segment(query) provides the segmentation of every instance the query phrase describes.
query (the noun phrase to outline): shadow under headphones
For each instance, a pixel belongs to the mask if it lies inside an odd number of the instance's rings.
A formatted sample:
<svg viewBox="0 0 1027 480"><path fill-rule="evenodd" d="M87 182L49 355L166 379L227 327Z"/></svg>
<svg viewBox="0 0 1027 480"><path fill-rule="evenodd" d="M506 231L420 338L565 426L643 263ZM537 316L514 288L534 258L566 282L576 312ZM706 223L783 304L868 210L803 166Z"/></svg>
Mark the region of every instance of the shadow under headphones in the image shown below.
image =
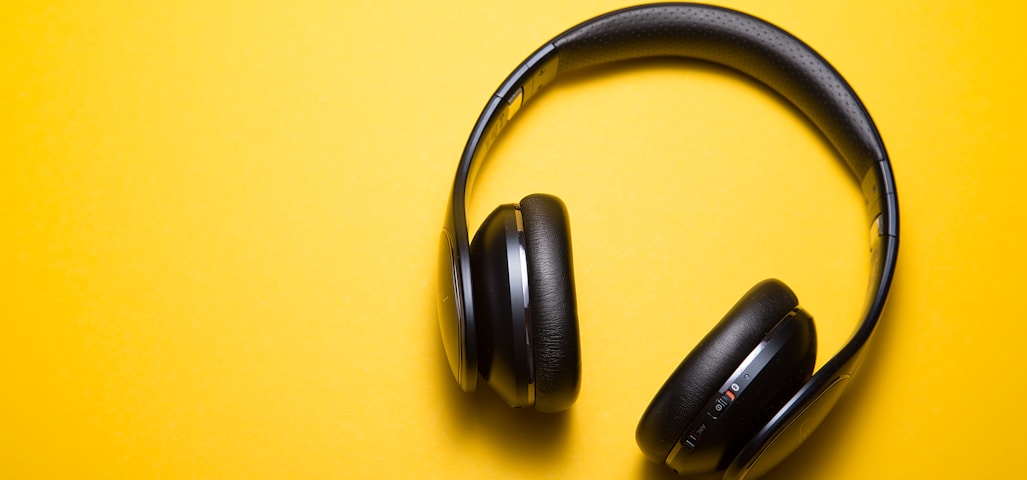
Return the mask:
<svg viewBox="0 0 1027 480"><path fill-rule="evenodd" d="M547 84L568 71L625 59L659 56L678 56L708 61L743 72L780 93L809 117L838 151L861 184L871 225L871 278L861 322L847 343L815 374L816 340L812 317L799 306L795 294L779 280L766 280L753 287L680 363L643 414L636 431L636 441L648 459L665 464L681 474L723 473L723 479L753 478L767 472L798 447L838 401L861 362L885 304L897 261L899 220L895 184L887 153L873 122L858 97L836 70L806 44L779 28L744 13L707 5L674 3L637 6L612 12L579 24L544 44L512 72L486 104L461 155L440 241L438 311L444 348L452 371L464 392L475 391L479 376L510 405L552 412L568 409L580 393L581 362L567 210L557 197L535 194L491 212L470 243L465 208L474 174L494 141L520 107Z"/></svg>

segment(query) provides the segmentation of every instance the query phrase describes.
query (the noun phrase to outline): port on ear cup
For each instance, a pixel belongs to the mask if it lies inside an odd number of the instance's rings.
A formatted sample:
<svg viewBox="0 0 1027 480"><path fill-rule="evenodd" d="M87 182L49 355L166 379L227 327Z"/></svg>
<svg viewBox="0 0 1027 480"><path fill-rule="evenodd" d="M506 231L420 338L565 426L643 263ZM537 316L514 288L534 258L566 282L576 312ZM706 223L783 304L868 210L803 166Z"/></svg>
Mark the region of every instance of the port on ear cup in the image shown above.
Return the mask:
<svg viewBox="0 0 1027 480"><path fill-rule="evenodd" d="M530 310L535 381L535 409L544 412L557 412L569 408L579 395L581 376L581 359L569 224L566 208L561 200L551 195L536 194L525 197L520 203L524 235Z"/></svg>
<svg viewBox="0 0 1027 480"><path fill-rule="evenodd" d="M732 374L775 327L799 305L794 293L779 280L764 280L748 291L724 317L685 358L659 391L641 418L636 431L636 441L645 455L656 463L664 463L686 430L699 415L703 415L708 403ZM798 374L808 378L809 373L804 366ZM815 335L810 341L815 353ZM810 320L808 333L812 335L812 324Z"/></svg>

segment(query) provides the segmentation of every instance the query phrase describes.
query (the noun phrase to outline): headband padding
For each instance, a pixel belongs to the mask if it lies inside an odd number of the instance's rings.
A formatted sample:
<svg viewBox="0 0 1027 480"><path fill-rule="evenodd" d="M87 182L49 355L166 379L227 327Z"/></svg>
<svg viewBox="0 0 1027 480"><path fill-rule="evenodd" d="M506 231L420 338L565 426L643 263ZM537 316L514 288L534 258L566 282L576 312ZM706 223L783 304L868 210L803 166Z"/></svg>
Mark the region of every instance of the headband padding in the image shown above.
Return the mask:
<svg viewBox="0 0 1027 480"><path fill-rule="evenodd" d="M681 363L659 391L642 417L636 431L636 440L644 454L653 461L663 463L685 430L721 386L779 321L798 305L796 295L779 280L770 279L760 283L747 292L716 326L700 342Z"/></svg>
<svg viewBox="0 0 1027 480"><path fill-rule="evenodd" d="M536 194L525 197L520 203L525 241L525 253L528 278L535 380L535 409L545 412L565 411L576 399L580 389L581 365L579 334L573 276L569 224L564 204L557 197Z"/></svg>
<svg viewBox="0 0 1027 480"><path fill-rule="evenodd" d="M780 28L747 14L715 6L683 3L672 3L632 7L597 17L572 28L552 41L559 53L559 72L626 59L660 56L677 56L709 61L735 69L757 79L782 95L806 114L835 146L858 178L862 179L873 164L886 158L880 139L868 114L856 95L838 72L810 47Z"/></svg>

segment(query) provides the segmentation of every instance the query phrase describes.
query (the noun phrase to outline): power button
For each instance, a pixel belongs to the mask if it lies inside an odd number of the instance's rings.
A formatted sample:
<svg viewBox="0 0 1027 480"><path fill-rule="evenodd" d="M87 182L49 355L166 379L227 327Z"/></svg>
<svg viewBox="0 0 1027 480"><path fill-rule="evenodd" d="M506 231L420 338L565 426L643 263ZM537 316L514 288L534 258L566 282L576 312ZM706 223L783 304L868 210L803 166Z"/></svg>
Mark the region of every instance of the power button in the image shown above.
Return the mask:
<svg viewBox="0 0 1027 480"><path fill-rule="evenodd" d="M708 413L709 416L714 419L718 419L727 409L731 404L734 399L734 395L729 391L723 394L720 398L718 398Z"/></svg>

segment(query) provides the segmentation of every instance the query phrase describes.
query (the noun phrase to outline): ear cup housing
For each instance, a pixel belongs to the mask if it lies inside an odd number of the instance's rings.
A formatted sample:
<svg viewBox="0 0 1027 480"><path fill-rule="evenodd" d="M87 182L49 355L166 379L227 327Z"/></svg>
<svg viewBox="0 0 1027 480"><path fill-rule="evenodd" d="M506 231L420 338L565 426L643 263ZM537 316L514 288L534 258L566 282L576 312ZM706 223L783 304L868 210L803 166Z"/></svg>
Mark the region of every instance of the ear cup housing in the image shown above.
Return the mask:
<svg viewBox="0 0 1027 480"><path fill-rule="evenodd" d="M532 342L528 325L527 281L524 277L525 253L521 236L521 216L515 205L501 205L488 216L476 234L471 244L472 280L475 298L475 312L479 353L478 372L497 394L513 407L530 407L533 403L532 393L533 376L530 347Z"/></svg>
<svg viewBox="0 0 1027 480"><path fill-rule="evenodd" d="M706 408L721 387L777 325L787 318L798 307L798 300L792 291L780 281L771 279L762 282L749 290L716 326L699 343L671 375L652 401L640 420L636 433L636 441L645 455L652 461L664 463L675 446L692 423L701 415L706 415ZM798 323L798 334L794 337L802 344L790 349L799 351L797 361L790 357L787 365L777 365L775 370L787 372L782 379L780 375L773 380L789 387L786 392L775 387L770 404L780 397L788 398L810 377L815 359L815 335L811 318L804 316L807 321ZM745 435L742 431L759 427L767 418L759 418L765 412L748 412L742 415L745 421L733 435ZM714 471L722 449L711 462L702 466L701 471ZM763 409L768 404L767 399L746 402Z"/></svg>
<svg viewBox="0 0 1027 480"><path fill-rule="evenodd" d="M523 219L531 320L533 335L533 359L535 378L535 409L545 412L557 412L569 408L579 395L581 376L581 360L569 223L565 205L557 197L540 194L526 196L519 204Z"/></svg>
<svg viewBox="0 0 1027 480"><path fill-rule="evenodd" d="M569 408L577 398L580 388L581 358L568 223L566 209L558 198L546 195L529 195L518 205L501 205L487 217L472 241L471 252L479 353L478 369L482 377L509 405L516 407L534 407L541 412L557 412Z"/></svg>

